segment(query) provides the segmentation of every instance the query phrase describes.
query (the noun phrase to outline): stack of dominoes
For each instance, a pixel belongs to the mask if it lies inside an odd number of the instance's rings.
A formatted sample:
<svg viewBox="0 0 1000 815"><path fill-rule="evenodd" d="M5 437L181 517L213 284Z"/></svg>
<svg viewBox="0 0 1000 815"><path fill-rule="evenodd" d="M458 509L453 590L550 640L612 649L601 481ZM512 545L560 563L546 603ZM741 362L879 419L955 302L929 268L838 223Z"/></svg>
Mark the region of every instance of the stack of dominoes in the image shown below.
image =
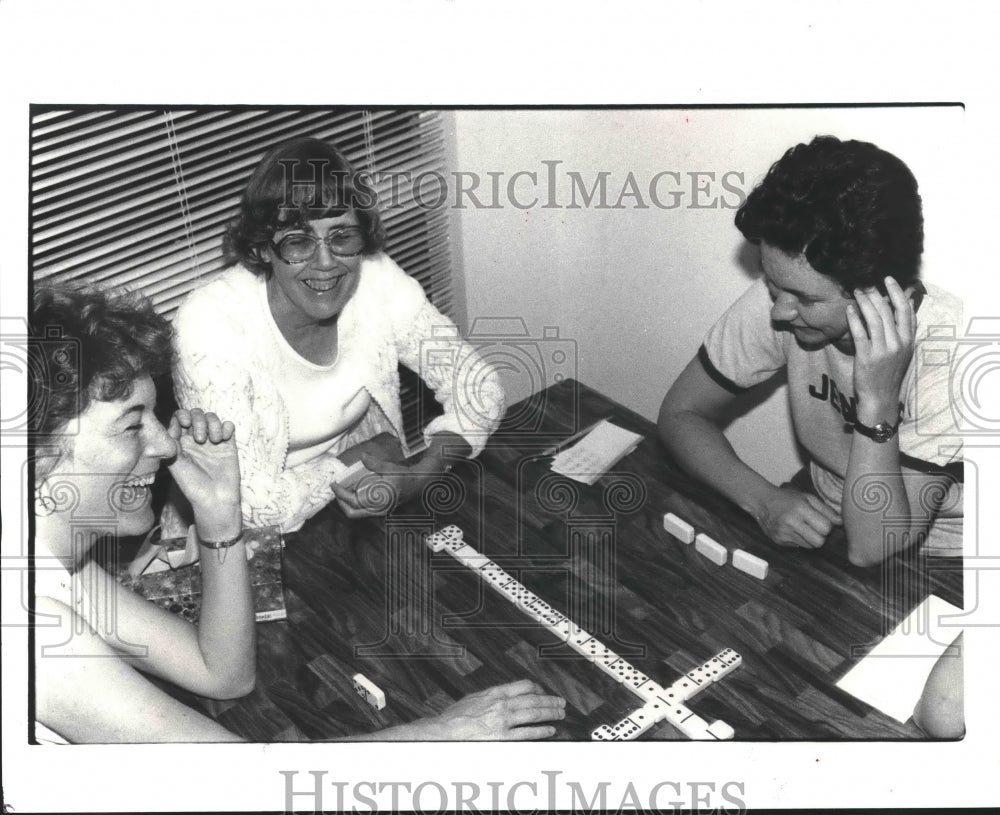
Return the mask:
<svg viewBox="0 0 1000 815"><path fill-rule="evenodd" d="M710 726L682 703L738 667L743 659L729 648L684 676L668 688L664 688L622 658L597 639L541 599L490 559L465 543L463 531L456 526L449 526L426 537L426 544L435 552L446 552L475 572L485 583L539 622L554 635L586 658L593 664L644 701L644 706L612 727L603 725L592 733L594 739L616 741L635 739L659 721L668 720L689 738L708 739L732 738L732 729L720 721Z"/></svg>

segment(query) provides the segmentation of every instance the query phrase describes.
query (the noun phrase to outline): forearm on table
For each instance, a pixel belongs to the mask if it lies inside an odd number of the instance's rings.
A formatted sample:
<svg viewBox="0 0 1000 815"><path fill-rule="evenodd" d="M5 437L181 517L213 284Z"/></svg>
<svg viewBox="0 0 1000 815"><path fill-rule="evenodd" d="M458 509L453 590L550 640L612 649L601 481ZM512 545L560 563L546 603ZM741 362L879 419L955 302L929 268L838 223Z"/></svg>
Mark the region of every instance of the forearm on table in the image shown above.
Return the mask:
<svg viewBox="0 0 1000 815"><path fill-rule="evenodd" d="M852 564L860 566L872 566L882 562L897 552L908 547L928 526L912 516L911 507L902 476L898 434L887 442L879 443L855 431L853 435L845 479L842 513L848 548L848 557ZM869 409L859 408L858 420L870 427L890 413L873 404ZM885 521L887 517L911 520L910 528L894 526L895 535L885 536Z"/></svg>
<svg viewBox="0 0 1000 815"><path fill-rule="evenodd" d="M390 742L434 741L445 739L444 729L438 725L435 718L426 718L376 731L351 735L333 741L367 741Z"/></svg>
<svg viewBox="0 0 1000 815"><path fill-rule="evenodd" d="M659 425L661 439L679 464L689 473L710 486L756 518L767 495L778 488L750 467L739 457L721 429L710 419L694 411L684 410L661 415Z"/></svg>

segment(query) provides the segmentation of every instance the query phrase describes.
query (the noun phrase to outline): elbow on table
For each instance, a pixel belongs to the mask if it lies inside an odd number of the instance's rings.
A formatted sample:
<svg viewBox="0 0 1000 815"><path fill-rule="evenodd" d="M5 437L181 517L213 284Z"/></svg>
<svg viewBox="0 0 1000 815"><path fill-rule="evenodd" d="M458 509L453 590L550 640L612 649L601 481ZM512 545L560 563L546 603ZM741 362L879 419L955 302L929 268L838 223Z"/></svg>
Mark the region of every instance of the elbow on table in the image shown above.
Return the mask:
<svg viewBox="0 0 1000 815"><path fill-rule="evenodd" d="M848 560L854 567L869 568L881 564L885 558L874 553L849 547L848 552Z"/></svg>
<svg viewBox="0 0 1000 815"><path fill-rule="evenodd" d="M236 672L229 676L222 677L209 689L203 694L209 698L222 701L242 698L252 693L256 684L256 674L254 670Z"/></svg>
<svg viewBox="0 0 1000 815"><path fill-rule="evenodd" d="M878 535L880 540L871 540L870 536L862 535L854 536L848 529L847 534L847 546L848 560L853 566L867 568L880 565L893 556L909 548L919 541L923 540L927 531L926 526L921 525L912 527L908 530L902 530L896 538L897 544L890 546L888 539L884 539L880 531Z"/></svg>

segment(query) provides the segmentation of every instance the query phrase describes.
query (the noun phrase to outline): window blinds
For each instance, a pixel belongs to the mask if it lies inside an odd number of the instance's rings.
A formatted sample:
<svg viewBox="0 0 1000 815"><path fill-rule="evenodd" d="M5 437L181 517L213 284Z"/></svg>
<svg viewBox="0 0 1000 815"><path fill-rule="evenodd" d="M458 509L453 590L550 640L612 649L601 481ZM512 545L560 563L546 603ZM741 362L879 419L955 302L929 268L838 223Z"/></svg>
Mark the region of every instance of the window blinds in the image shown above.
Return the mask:
<svg viewBox="0 0 1000 815"><path fill-rule="evenodd" d="M427 205L435 196L419 201L399 174L443 173L443 141L439 116L433 111L313 109L135 108L61 108L34 106L31 113L31 268L34 280L77 281L142 290L160 312L170 317L186 294L224 269L221 236L253 167L267 150L287 138L309 135L332 142L374 179L387 235L386 250L400 266L420 282L433 303L446 314L452 311L451 276L445 208ZM419 393L413 378L405 377L403 385L404 415L413 418Z"/></svg>

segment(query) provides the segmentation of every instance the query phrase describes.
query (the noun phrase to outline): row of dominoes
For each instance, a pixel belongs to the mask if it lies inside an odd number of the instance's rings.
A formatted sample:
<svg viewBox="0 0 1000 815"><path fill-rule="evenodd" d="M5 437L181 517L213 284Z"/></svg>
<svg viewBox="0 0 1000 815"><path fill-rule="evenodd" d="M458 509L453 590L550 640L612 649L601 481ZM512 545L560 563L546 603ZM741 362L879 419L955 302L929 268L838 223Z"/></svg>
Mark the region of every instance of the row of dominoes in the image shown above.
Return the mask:
<svg viewBox="0 0 1000 815"><path fill-rule="evenodd" d="M427 544L436 552L446 552L479 575L484 582L538 622L560 640L564 642L618 682L645 700L653 698L664 689L567 617L540 598L494 562L465 543L462 530L456 526L449 526L427 537Z"/></svg>
<svg viewBox="0 0 1000 815"><path fill-rule="evenodd" d="M686 544L694 542L698 552L717 565L723 566L728 561L728 549L703 533L696 533L692 526L672 513L666 513L663 522L665 530ZM732 563L735 568L761 580L766 578L768 571L768 562L741 549L737 549L733 554Z"/></svg>
<svg viewBox="0 0 1000 815"><path fill-rule="evenodd" d="M434 552L447 552L460 562L477 573L484 582L538 621L548 630L624 687L636 694L645 703L644 707L612 727L604 725L593 732L592 737L598 740L627 740L636 738L658 721L667 720L690 738L732 738L732 729L722 722L716 722L710 727L682 703L741 665L741 656L731 649L727 649L679 679L669 688L664 688L637 669L575 623L545 602L495 563L464 542L464 534L459 527L453 525L427 536L426 541Z"/></svg>

